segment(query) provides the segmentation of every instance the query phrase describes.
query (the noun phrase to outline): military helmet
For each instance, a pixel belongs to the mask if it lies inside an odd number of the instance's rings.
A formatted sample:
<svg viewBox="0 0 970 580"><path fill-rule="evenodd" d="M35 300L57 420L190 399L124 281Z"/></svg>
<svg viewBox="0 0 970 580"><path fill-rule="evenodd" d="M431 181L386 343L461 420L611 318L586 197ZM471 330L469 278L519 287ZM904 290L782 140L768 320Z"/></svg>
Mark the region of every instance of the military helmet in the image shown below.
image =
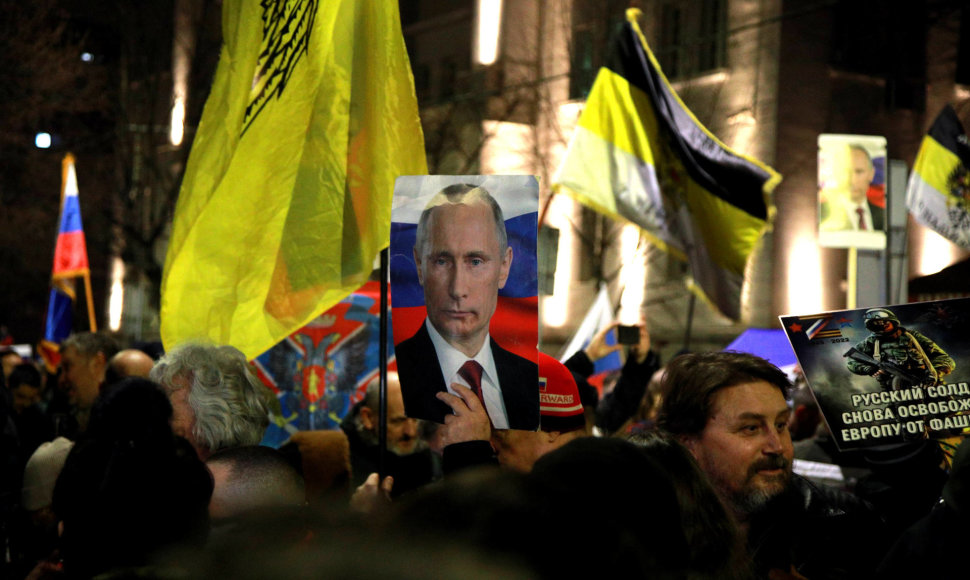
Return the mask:
<svg viewBox="0 0 970 580"><path fill-rule="evenodd" d="M899 320L892 311L884 308L873 308L866 311L864 315L864 322L867 329L872 332L879 334L888 334L894 332L899 326Z"/></svg>

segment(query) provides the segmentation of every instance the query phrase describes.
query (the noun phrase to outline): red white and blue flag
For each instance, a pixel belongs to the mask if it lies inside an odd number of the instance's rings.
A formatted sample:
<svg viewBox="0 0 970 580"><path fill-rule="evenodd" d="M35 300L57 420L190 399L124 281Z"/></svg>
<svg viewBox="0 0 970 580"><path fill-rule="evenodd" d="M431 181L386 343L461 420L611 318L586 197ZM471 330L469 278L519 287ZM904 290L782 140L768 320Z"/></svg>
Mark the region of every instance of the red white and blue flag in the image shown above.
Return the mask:
<svg viewBox="0 0 970 580"><path fill-rule="evenodd" d="M54 370L59 362L58 344L70 334L75 295L74 278L88 274L89 268L79 202L74 157L69 152L62 162L62 194L58 235L55 249L52 273L52 285L47 312L44 337L39 350L49 368Z"/></svg>

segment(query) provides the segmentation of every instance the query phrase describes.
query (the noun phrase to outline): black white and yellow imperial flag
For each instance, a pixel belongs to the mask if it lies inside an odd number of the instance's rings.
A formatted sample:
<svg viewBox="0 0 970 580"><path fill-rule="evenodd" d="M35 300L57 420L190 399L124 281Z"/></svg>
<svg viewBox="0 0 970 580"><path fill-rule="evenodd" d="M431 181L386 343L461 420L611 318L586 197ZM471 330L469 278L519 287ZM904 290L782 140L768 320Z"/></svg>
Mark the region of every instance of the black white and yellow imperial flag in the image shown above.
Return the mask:
<svg viewBox="0 0 970 580"><path fill-rule="evenodd" d="M730 319L740 318L740 298L746 261L771 216L770 193L782 178L776 171L757 160L731 150L699 123L671 87L650 50L636 21L640 10L630 9L621 34L615 39L608 65L600 69L553 185L559 190L604 214L629 221L640 227L653 243L690 264L694 290Z"/></svg>
<svg viewBox="0 0 970 580"><path fill-rule="evenodd" d="M970 249L970 144L963 127L955 111L950 105L946 105L934 122L920 147L908 185L906 203L915 220L932 229L944 237L963 248Z"/></svg>

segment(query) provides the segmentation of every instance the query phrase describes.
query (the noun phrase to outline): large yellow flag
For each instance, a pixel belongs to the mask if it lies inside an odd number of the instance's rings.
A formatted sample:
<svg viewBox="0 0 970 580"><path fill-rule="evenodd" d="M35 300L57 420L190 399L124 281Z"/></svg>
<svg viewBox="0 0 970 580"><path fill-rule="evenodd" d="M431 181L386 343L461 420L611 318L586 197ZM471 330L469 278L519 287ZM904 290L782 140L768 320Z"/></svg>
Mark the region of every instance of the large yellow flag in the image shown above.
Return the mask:
<svg viewBox="0 0 970 580"><path fill-rule="evenodd" d="M424 174L427 170L413 82L401 32L397 2L362 0L279 0L262 2L229 0L223 3L224 44L214 83L193 145L176 210L162 284L161 333L166 349L191 338L233 345L253 359L363 284L370 274L376 254L388 244L393 181L401 174Z"/></svg>

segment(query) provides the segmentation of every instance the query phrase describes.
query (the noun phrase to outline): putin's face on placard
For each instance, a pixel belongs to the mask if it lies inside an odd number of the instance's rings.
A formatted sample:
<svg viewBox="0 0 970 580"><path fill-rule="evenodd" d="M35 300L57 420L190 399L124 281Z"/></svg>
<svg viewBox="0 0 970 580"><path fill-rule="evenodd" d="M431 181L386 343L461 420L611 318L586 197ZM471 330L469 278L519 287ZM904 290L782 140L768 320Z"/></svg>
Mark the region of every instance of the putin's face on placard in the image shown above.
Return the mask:
<svg viewBox="0 0 970 580"><path fill-rule="evenodd" d="M482 346L497 302L497 295L508 279L512 258L512 248L500 246L494 215L487 204L480 202L466 204L442 204L433 209L428 226L428 240L422 247L416 247L414 256L419 280L423 288L428 318L437 331L450 345L470 356L474 356Z"/></svg>
<svg viewBox="0 0 970 580"><path fill-rule="evenodd" d="M862 203L866 198L868 189L875 175L874 167L869 157L864 151L855 148L851 149L852 171L850 182L851 190L851 201L854 203Z"/></svg>

